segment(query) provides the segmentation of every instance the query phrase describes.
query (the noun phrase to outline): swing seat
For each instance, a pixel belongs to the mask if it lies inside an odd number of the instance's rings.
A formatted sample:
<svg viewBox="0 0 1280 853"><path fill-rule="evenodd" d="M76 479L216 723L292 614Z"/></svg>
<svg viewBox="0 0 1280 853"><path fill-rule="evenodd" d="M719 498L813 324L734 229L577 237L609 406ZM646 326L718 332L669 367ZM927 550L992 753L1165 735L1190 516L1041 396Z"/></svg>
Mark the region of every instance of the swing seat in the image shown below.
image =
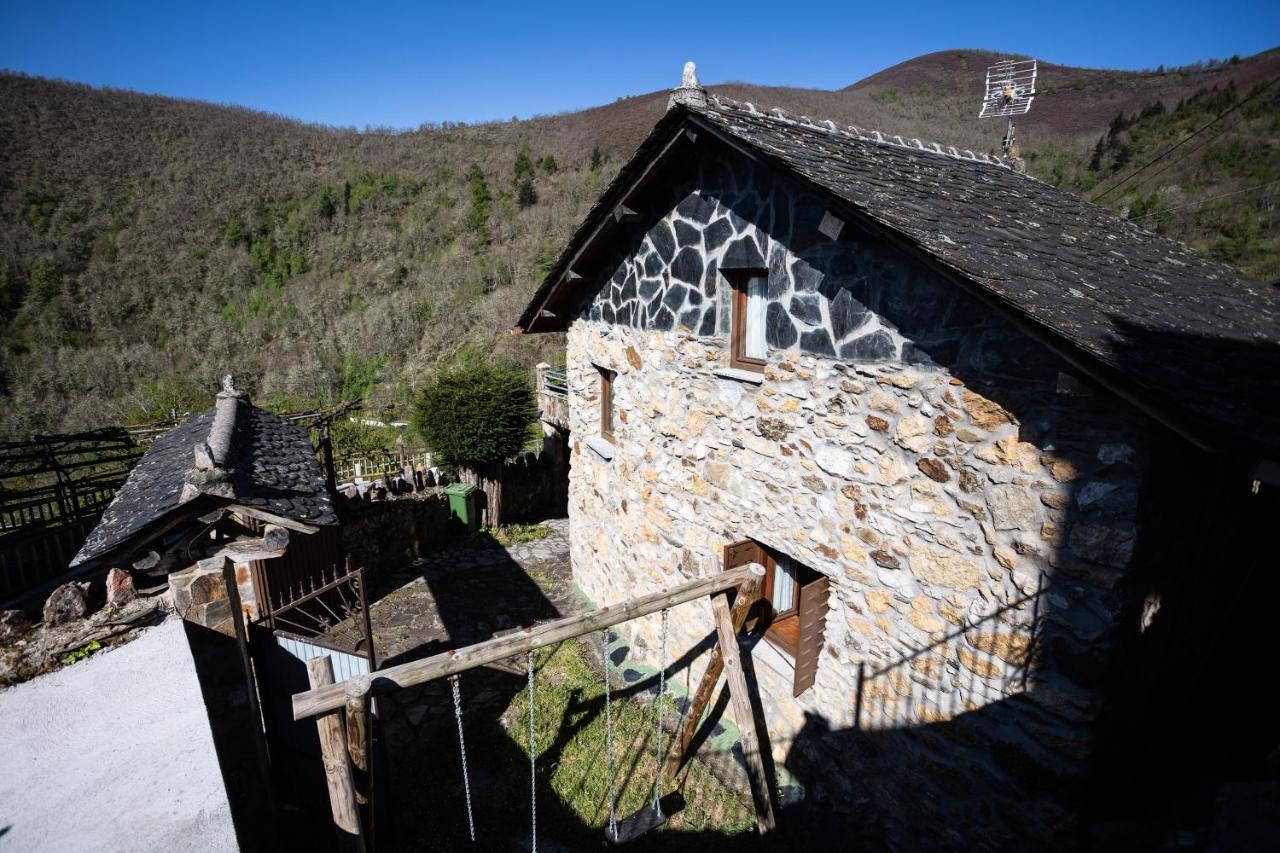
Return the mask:
<svg viewBox="0 0 1280 853"><path fill-rule="evenodd" d="M631 815L616 821L616 836L606 828L606 841L610 847L618 847L636 840L661 826L666 820L665 814L656 810L651 805L647 805Z"/></svg>

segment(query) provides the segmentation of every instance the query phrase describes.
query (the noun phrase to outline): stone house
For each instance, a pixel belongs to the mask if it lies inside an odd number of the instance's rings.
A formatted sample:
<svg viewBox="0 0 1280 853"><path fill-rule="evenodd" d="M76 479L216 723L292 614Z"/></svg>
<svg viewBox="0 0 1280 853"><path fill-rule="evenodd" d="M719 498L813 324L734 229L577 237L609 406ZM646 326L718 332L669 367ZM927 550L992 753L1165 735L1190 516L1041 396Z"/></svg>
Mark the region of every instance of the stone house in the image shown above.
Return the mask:
<svg viewBox="0 0 1280 853"><path fill-rule="evenodd" d="M283 589L314 581L317 570L329 571L341 560L341 541L337 517L326 481L305 428L253 405L245 394L234 389L228 376L213 408L192 417L158 437L136 465L72 562L85 571L116 567L132 572L141 588L167 586L174 608L186 619L232 635L230 600L222 571L226 558L234 562L238 596L247 622L257 618L268 599L279 601Z"/></svg>
<svg viewBox="0 0 1280 853"><path fill-rule="evenodd" d="M987 156L715 98L687 79L647 139L594 206L514 327L517 333L566 332L572 561L576 584L601 605L749 561L766 565L769 578L746 643L779 784L800 786L824 829L903 849L1073 847L1094 827L1136 804L1135 790L1170 798L1223 756L1225 731L1248 732L1228 744L1246 764L1277 743L1273 716L1209 699L1250 665L1213 652L1222 642L1262 642L1262 632L1228 616L1230 602L1276 591L1260 547L1280 476L1280 298L1270 289ZM673 681L696 686L713 626L709 607L686 605L671 620ZM629 658L656 664L657 619L623 626ZM1206 565L1232 567L1206 582Z"/></svg>

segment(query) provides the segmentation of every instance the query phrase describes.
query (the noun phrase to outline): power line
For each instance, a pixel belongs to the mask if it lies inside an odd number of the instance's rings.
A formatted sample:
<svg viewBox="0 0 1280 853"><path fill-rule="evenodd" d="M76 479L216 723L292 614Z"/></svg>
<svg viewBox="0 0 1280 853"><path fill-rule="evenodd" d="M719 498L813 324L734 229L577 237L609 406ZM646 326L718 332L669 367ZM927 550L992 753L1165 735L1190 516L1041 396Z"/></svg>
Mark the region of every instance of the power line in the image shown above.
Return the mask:
<svg viewBox="0 0 1280 853"><path fill-rule="evenodd" d="M1130 220L1135 222L1152 217L1168 215L1177 211L1200 206L1209 202L1267 188L1280 184L1280 180L1275 180L1267 183L1203 199L1175 207L1152 212L1135 217Z"/></svg>
<svg viewBox="0 0 1280 853"><path fill-rule="evenodd" d="M1092 199L1093 203L1098 204L1106 197L1122 187L1139 174L1185 144L1205 130L1211 127L1252 100L1258 97L1275 83L1279 77L1270 81L1230 107L1177 143L1154 157L1132 172L1121 181Z"/></svg>

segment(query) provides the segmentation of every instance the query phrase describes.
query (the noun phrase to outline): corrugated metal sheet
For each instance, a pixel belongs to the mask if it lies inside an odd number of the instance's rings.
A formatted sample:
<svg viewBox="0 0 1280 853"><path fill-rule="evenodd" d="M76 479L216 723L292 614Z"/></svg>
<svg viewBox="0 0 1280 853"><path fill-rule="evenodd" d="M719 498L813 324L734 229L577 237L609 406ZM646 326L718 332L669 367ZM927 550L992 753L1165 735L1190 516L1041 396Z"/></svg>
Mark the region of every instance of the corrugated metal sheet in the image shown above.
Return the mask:
<svg viewBox="0 0 1280 853"><path fill-rule="evenodd" d="M299 660L304 662L316 657L331 656L335 682L341 682L357 675L370 674L369 660L365 657L337 651L308 643L298 639L277 635L275 638L280 647Z"/></svg>

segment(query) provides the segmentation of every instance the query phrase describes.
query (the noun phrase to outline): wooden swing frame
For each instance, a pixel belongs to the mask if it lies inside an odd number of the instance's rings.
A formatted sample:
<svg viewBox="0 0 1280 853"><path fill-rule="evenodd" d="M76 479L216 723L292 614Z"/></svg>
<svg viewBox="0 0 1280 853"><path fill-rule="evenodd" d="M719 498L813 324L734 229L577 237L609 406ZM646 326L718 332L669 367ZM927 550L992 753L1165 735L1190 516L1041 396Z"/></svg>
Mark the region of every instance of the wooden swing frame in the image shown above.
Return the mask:
<svg viewBox="0 0 1280 853"><path fill-rule="evenodd" d="M765 568L753 563L596 610L521 629L516 632L336 683L320 663L311 672L311 689L292 696L294 721L315 718L319 730L333 817L344 849L364 851L359 804L367 800L368 790L359 790L357 782L368 785L367 735L370 698L408 688L563 642L710 595L718 643L664 771L671 777L688 756L690 743L722 672L726 673L734 721L741 733L743 751L751 783L758 831L762 834L776 827L769 781L760 751L760 737L739 655L737 634L764 581ZM728 602L728 592L737 591L732 609Z"/></svg>

